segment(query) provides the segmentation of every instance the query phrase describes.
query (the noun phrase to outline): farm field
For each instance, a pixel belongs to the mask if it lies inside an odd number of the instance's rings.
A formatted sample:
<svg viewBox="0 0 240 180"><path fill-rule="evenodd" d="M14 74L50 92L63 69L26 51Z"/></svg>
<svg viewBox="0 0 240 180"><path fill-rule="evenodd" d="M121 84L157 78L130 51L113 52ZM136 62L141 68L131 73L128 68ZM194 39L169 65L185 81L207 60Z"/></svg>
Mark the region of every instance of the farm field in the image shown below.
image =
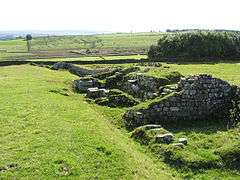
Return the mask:
<svg viewBox="0 0 240 180"><path fill-rule="evenodd" d="M138 60L147 58L147 56L145 55L129 55L125 56L99 56L101 57L97 56L87 56L75 58L58 58L42 59L30 59L30 61L44 61L49 62L54 61L58 62L57 61L61 62L62 61L66 62L71 61L95 61L110 60L114 61L115 60L122 60L126 59L126 60L130 59L134 59Z"/></svg>
<svg viewBox="0 0 240 180"><path fill-rule="evenodd" d="M20 60L33 59L62 58L75 58L83 56L88 56L125 55L131 55L146 54L148 49L151 44L156 44L158 39L164 33L119 33L115 34L92 35L86 36L60 36L38 37L32 39L31 46L31 51L29 54L27 51L26 41L23 39L10 40L4 41L0 41L0 60ZM87 48L90 52L86 52Z"/></svg>

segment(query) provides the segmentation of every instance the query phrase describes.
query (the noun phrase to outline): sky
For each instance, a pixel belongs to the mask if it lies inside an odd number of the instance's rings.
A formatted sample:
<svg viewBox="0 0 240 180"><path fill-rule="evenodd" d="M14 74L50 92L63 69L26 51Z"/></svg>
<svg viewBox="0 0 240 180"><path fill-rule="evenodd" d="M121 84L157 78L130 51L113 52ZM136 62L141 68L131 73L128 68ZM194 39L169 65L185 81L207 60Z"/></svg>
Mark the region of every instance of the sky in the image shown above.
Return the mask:
<svg viewBox="0 0 240 180"><path fill-rule="evenodd" d="M240 0L0 0L0 31L9 30L94 30L99 31L132 32L156 31L168 29L223 29L240 30Z"/></svg>

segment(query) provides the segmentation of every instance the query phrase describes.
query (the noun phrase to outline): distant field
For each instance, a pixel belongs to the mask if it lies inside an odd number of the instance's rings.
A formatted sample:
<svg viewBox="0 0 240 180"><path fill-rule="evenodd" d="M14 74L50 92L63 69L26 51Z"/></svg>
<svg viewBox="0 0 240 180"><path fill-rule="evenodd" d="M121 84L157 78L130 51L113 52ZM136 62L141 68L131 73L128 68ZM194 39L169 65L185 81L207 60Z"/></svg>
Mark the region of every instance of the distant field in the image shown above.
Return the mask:
<svg viewBox="0 0 240 180"><path fill-rule="evenodd" d="M130 55L128 56L100 56L102 57L96 56L90 56L74 58L58 58L42 59L29 59L32 61L67 61L65 62L70 61L90 61L107 60L114 60L112 61L117 60L130 59L134 59L139 60L143 58L147 58L147 56L145 55Z"/></svg>
<svg viewBox="0 0 240 180"><path fill-rule="evenodd" d="M44 58L42 59L51 58L59 58L88 56L111 55L129 55L146 54L151 44L156 44L158 40L163 33L117 33L115 34L94 35L84 36L54 36L33 38L32 43L32 49L31 53L27 53L26 41L23 39L12 40L6 41L0 41L0 60L4 60L29 59ZM89 51L85 50L89 49Z"/></svg>

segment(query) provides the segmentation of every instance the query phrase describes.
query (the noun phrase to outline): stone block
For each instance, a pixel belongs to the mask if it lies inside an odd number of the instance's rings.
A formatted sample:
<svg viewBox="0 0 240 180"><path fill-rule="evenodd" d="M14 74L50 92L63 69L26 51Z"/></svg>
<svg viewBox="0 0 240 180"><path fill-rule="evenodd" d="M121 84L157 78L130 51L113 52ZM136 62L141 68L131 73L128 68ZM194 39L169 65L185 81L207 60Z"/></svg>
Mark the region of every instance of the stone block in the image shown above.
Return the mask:
<svg viewBox="0 0 240 180"><path fill-rule="evenodd" d="M155 138L155 142L158 143L164 143L168 144L172 142L174 138L173 134L171 133L165 133L167 134L160 135L156 135Z"/></svg>

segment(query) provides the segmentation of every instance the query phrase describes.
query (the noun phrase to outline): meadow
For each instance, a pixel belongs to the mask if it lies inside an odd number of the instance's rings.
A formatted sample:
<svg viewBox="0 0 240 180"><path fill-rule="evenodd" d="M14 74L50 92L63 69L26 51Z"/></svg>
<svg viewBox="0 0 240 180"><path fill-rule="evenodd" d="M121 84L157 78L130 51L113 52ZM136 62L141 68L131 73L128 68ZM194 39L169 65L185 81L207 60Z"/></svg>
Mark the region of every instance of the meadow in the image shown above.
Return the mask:
<svg viewBox="0 0 240 180"><path fill-rule="evenodd" d="M156 44L158 39L163 33L117 33L115 34L89 35L90 36L56 36L38 37L34 38L31 42L31 52L27 52L26 42L23 38L14 40L0 41L0 60L20 60L33 59L62 58L70 57L75 58L83 56L101 56L112 55L116 56L121 55L130 55L147 54L148 49L151 44ZM90 50L90 52L86 52L86 50Z"/></svg>
<svg viewBox="0 0 240 180"><path fill-rule="evenodd" d="M93 105L87 103L82 95L74 94L71 89L71 81L78 78L67 72L56 72L41 68L28 65L23 66L1 67L0 72L1 76L0 81L2 85L0 89L1 96L0 100L1 108L1 128L0 132L1 136L0 141L1 146L0 173L1 179L10 179L14 178L21 179L26 178L33 179L37 178L44 179L49 179L61 177L91 178L116 179L122 178L127 179L137 178L156 179L156 178L167 179L171 178L168 172L163 172L164 164L160 162L154 162L153 158L145 154L142 148L131 140L126 133L118 129L111 124L108 116L101 111L97 111ZM66 95L50 92L51 90L62 91L68 95Z"/></svg>
<svg viewBox="0 0 240 180"><path fill-rule="evenodd" d="M189 127L167 128L177 137L187 137L190 143L182 150L168 150L166 145L160 145L144 146L130 138L131 132L127 131L122 116L129 108L110 107L98 105L86 99L84 94L80 94L73 90L72 82L80 77L63 70L51 70L48 66L31 63L23 65L0 66L0 145L0 179L136 179L239 179L240 175L239 168L224 167L221 155L230 154L225 160L230 162L238 158L230 155L239 155L240 125L232 128L223 123L196 123ZM100 68L129 67L136 66L140 68L140 72L148 76L160 78L164 77L171 72L178 72L184 76L199 74L208 74L227 81L232 85L240 86L240 61L228 59L228 61L223 60L203 62L160 62L158 66L151 66L135 63L117 64L118 60L131 59L135 60L146 59L146 53L150 45L156 44L162 33L118 33L88 36L39 37L32 40L32 49L30 53L26 52L26 41L19 39L7 41L0 41L0 61L25 60L36 62L75 61L77 66L88 68ZM83 55L80 51L89 49L94 50L93 54ZM117 63L109 64L97 64L101 60L110 60ZM82 66L76 62L92 61L94 63ZM145 101L136 106L142 106L151 102ZM168 154L169 160L165 159Z"/></svg>
<svg viewBox="0 0 240 180"><path fill-rule="evenodd" d="M144 148L129 138L129 134L125 129L121 118L125 109L105 107L86 102L83 95L74 93L71 86L71 82L78 77L71 74L65 71L53 71L48 69L35 66L25 65L17 66L1 67L0 71L1 77L0 81L2 85L0 89L1 95L1 128L1 152L2 156L0 161L1 173L2 178L49 178L66 177L77 178L107 178L116 179L120 178L127 179L139 178L150 179L168 179L180 177L205 178L221 177L233 179L238 177L238 173L231 170L224 169L220 170L214 168L200 173L172 168L167 164L153 156L149 149ZM186 136L191 140L190 145L178 156L192 158L190 161L206 160L210 157L214 157L213 151L223 145L230 146L239 140L239 127L227 132L226 126L212 125L206 125L192 128L172 129L176 136ZM152 68L148 73L154 76L159 76L171 70L176 70L185 75L194 73L208 73L227 80L232 84L239 85L239 64L222 63L222 64L187 64L182 65L172 64L163 64L166 68ZM103 65L88 65L88 67L103 67ZM132 64L124 65L125 66L132 66ZM226 73L222 73L224 68Z"/></svg>

